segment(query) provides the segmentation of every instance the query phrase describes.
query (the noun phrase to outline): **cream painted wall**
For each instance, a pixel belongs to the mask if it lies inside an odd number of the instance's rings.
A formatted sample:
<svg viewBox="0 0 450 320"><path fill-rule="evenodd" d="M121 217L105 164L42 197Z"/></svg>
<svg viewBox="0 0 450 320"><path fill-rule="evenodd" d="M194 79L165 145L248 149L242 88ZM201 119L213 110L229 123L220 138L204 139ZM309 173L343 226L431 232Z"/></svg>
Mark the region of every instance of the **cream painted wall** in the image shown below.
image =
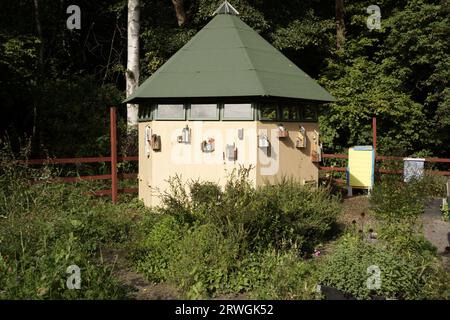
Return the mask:
<svg viewBox="0 0 450 320"><path fill-rule="evenodd" d="M250 173L249 179L256 185L272 182L283 176L292 176L302 182L310 180L318 181L318 166L311 161L311 145L313 130L318 130L318 123L300 123L307 131L307 149L296 149L295 144L300 122L282 122L289 131L289 137L279 139L275 133L279 123L267 123L256 121L151 121L139 123L139 197L148 206L154 206L160 203L158 195L168 187L167 179L176 175L180 175L183 181L199 179L216 182L220 185L224 185L230 173L241 165L248 167L252 165L254 169ZM148 124L151 128L153 134L161 135L161 151L150 151L150 157L145 156L145 128ZM271 142L271 153L269 158L257 145L257 136L266 130ZM238 150L237 161L224 160L223 155L227 144L234 144ZM178 143L177 138L187 124L191 130L191 144ZM215 151L211 153L205 153L201 151L201 142L211 137L215 139ZM242 141L238 137L238 128L244 128L244 137Z"/></svg>
<svg viewBox="0 0 450 320"><path fill-rule="evenodd" d="M319 131L318 123L307 122L258 122L258 131L262 133L267 134L271 142L271 151L269 156L259 148L258 155L258 160L259 166L257 172L257 184L261 185L265 183L273 183L284 176L293 178L303 183L310 181L318 182L318 165L311 160L311 152L314 130ZM306 148L296 148L295 144L301 124L306 130L307 141ZM281 123L288 131L290 137L278 138L278 132L277 127Z"/></svg>

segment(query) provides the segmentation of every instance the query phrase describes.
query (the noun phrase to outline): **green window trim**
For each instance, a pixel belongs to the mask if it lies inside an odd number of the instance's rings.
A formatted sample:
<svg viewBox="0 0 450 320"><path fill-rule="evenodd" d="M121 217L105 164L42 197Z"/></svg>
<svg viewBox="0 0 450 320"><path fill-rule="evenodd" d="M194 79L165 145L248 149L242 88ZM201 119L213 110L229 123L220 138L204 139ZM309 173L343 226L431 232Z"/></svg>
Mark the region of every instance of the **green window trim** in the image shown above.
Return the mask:
<svg viewBox="0 0 450 320"><path fill-rule="evenodd" d="M154 106L152 105L139 105L138 114L138 121L141 122L151 121L153 118L153 112Z"/></svg>
<svg viewBox="0 0 450 320"><path fill-rule="evenodd" d="M256 109L254 104L250 103L227 103L221 105L221 113L220 117L222 121L254 121L255 119L255 113ZM225 105L250 105L251 110L251 114L250 117L226 117L225 114Z"/></svg>
<svg viewBox="0 0 450 320"><path fill-rule="evenodd" d="M157 104L154 111L154 119L157 120L162 121L167 120L178 121L182 121L186 120L186 106L183 104ZM183 110L182 115L181 115L178 117L161 117L159 114L159 106L163 106L166 105L172 105L183 106Z"/></svg>
<svg viewBox="0 0 450 320"><path fill-rule="evenodd" d="M191 106L194 105L213 105L213 103L209 104L205 104L199 103L197 104L191 104L187 106L187 118L188 120L201 121L219 121L220 119L220 110L219 104L216 103L216 112L214 117L193 117L191 114Z"/></svg>

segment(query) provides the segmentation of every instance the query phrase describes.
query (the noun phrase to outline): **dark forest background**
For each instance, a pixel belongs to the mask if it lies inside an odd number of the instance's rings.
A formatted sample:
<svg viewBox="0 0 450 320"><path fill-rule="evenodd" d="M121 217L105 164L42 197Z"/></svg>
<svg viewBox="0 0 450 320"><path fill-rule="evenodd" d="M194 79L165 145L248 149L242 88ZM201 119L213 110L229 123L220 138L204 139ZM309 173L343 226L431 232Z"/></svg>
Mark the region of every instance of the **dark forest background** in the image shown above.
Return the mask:
<svg viewBox="0 0 450 320"><path fill-rule="evenodd" d="M371 144L371 118L375 115L378 120L378 149L380 154L450 157L450 35L450 2L446 0L319 1L315 0L231 0L232 4L240 11L242 19L333 94L339 101L321 108L320 124L326 152L340 152L352 145ZM0 0L0 140L9 139L15 149L31 138L33 157L50 156L60 157L108 155L109 106L118 105L124 97L127 50L127 0L14 0ZM141 0L141 82L147 78L211 19L211 15L223 0ZM81 8L81 30L66 29L67 7L73 3ZM381 30L370 30L367 26L367 7L374 4L381 8ZM122 105L122 120L127 109Z"/></svg>

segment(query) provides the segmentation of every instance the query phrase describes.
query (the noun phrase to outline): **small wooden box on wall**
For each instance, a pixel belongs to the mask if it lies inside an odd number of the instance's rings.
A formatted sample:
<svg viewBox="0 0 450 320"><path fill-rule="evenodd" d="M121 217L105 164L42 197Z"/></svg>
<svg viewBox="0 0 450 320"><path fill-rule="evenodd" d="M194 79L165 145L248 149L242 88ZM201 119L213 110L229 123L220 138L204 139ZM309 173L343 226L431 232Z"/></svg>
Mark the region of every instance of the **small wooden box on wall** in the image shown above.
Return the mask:
<svg viewBox="0 0 450 320"><path fill-rule="evenodd" d="M151 146L152 150L156 151L160 151L161 149L161 136L154 134L153 134L151 138Z"/></svg>
<svg viewBox="0 0 450 320"><path fill-rule="evenodd" d="M306 131L304 127L302 126L300 126L300 128L298 132L298 134L295 145L297 149L298 148L300 149L302 148L306 148L307 142L306 135Z"/></svg>

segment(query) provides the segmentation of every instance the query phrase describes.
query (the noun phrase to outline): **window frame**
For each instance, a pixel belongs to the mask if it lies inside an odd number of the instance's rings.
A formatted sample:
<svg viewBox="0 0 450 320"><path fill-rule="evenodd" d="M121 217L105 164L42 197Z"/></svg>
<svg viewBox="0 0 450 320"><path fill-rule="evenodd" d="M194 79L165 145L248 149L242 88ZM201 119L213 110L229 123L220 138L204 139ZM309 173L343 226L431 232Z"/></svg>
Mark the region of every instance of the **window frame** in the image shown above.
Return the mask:
<svg viewBox="0 0 450 320"><path fill-rule="evenodd" d="M318 122L318 106L312 105L302 105L301 108L301 121L304 122ZM305 109L309 107L312 108L314 111L314 115L313 119L306 119L305 114Z"/></svg>
<svg viewBox="0 0 450 320"><path fill-rule="evenodd" d="M220 117L222 121L254 121L255 119L255 105L252 103L224 103L222 104L221 105L221 113ZM226 117L225 114L225 105L250 105L251 111L251 116L249 117Z"/></svg>
<svg viewBox="0 0 450 320"><path fill-rule="evenodd" d="M264 118L262 116L262 109L266 104L259 104L258 107L258 119L259 121L272 122L276 122L280 121L280 107L278 104L274 104L276 112L276 116L274 119Z"/></svg>
<svg viewBox="0 0 450 320"><path fill-rule="evenodd" d="M283 106L279 106L280 120L280 121L285 122L301 122L302 120L302 107L298 105L285 105ZM285 107L294 107L296 110L296 119L285 119L284 117L283 108L287 108Z"/></svg>
<svg viewBox="0 0 450 320"><path fill-rule="evenodd" d="M154 115L153 119L156 120L163 121L167 120L178 121L185 121L186 119L186 106L185 104L171 104L165 103L167 104L158 104L155 106ZM166 105L176 105L180 106L181 105L183 108L183 113L181 117L160 117L159 114L159 106L163 106Z"/></svg>
<svg viewBox="0 0 450 320"><path fill-rule="evenodd" d="M187 106L187 118L188 120L199 121L219 121L220 119L220 107L218 103L193 103L188 105ZM216 113L214 118L208 118L196 117L192 117L191 113L191 109L192 105L215 105L216 107Z"/></svg>
<svg viewBox="0 0 450 320"><path fill-rule="evenodd" d="M141 104L140 106L139 104L138 117L138 122L144 122L151 121L153 120L154 106L153 104Z"/></svg>

